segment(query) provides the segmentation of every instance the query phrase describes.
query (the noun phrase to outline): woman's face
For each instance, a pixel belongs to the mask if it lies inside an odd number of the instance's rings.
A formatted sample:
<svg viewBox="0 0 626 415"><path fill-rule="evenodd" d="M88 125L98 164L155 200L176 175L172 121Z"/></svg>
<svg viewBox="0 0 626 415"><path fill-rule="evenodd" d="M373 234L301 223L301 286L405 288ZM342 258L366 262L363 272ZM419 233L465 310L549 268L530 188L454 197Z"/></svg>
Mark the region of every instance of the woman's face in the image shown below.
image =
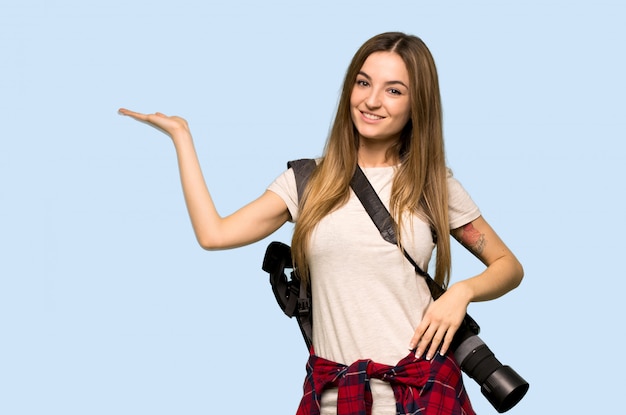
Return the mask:
<svg viewBox="0 0 626 415"><path fill-rule="evenodd" d="M403 60L399 55L393 52L374 52L366 59L355 81L350 101L352 120L362 140L368 140L392 143L399 139L402 130L410 118L409 75Z"/></svg>

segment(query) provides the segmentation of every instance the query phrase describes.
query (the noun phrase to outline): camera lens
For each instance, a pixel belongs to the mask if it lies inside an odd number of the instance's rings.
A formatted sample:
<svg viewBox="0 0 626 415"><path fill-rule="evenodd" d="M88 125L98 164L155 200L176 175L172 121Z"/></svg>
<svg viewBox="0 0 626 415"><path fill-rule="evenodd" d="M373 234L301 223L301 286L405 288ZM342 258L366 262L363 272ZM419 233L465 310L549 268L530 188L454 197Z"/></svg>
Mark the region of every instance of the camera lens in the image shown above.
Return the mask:
<svg viewBox="0 0 626 415"><path fill-rule="evenodd" d="M479 384L483 394L499 413L507 411L517 404L527 392L530 385L510 367L502 365L484 342L478 336L466 331L461 333L459 338L460 344L456 347L454 355L462 370Z"/></svg>
<svg viewBox="0 0 626 415"><path fill-rule="evenodd" d="M518 403L525 395L529 388L529 384L509 366L503 366L495 370L481 386L481 391L484 395L499 413L506 412Z"/></svg>

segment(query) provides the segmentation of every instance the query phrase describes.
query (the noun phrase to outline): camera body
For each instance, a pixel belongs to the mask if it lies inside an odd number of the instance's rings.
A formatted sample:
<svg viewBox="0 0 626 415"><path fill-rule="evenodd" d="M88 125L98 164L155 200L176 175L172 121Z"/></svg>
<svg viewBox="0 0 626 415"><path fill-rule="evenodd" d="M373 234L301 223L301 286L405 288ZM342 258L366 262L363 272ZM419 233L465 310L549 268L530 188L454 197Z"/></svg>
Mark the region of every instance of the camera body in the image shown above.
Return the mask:
<svg viewBox="0 0 626 415"><path fill-rule="evenodd" d="M529 383L510 367L501 364L493 353L478 335L480 329L478 325L467 313L465 319L455 335L452 344L452 350L454 350L454 356L463 372L476 381L481 387L481 392L499 413L506 412L518 403L524 396L529 388Z"/></svg>

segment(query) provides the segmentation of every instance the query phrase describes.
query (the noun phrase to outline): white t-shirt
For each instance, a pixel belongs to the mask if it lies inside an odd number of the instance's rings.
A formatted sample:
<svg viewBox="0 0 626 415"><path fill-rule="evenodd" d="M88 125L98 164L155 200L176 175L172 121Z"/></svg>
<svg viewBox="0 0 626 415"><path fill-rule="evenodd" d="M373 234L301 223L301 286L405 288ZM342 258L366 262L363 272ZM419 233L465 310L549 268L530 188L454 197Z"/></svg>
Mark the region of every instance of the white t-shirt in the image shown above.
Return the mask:
<svg viewBox="0 0 626 415"><path fill-rule="evenodd" d="M345 205L323 218L313 232L308 255L313 303L313 344L316 355L332 361L349 365L360 359L369 359L383 364L394 365L409 353L408 345L425 309L432 299L424 279L418 274L396 246L384 240L353 191ZM430 225L415 215L403 219L403 231L402 240L406 250L422 269L426 272L434 247ZM455 230L480 216L480 211L459 182L450 174L448 178L450 228ZM294 172L289 168L268 187L284 200L295 223L298 217L298 200ZM363 168L366 176L388 209L395 167ZM371 385L373 400L372 414L395 413L395 400L389 384L373 379ZM336 389L331 389L322 396L322 415L336 414Z"/></svg>

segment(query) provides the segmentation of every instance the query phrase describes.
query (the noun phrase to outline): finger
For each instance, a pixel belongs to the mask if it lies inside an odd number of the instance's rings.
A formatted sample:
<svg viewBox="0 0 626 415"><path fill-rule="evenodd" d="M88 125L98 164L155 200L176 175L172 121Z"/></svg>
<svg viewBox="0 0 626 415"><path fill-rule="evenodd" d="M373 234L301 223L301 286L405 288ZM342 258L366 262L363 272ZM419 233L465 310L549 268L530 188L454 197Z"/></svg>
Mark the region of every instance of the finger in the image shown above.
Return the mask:
<svg viewBox="0 0 626 415"><path fill-rule="evenodd" d="M436 328L430 327L421 337L418 341L415 353L416 358L421 358L424 354L432 342L433 337L436 335Z"/></svg>
<svg viewBox="0 0 626 415"><path fill-rule="evenodd" d="M446 333L440 352L441 355L445 355L448 351L451 345L457 330L458 330L458 327L454 329L450 328L449 328Z"/></svg>
<svg viewBox="0 0 626 415"><path fill-rule="evenodd" d="M438 330L436 334L434 335L430 344L430 347L426 355L426 360L430 360L434 357L437 352L437 350L441 344L445 334L441 334L442 330Z"/></svg>
<svg viewBox="0 0 626 415"><path fill-rule="evenodd" d="M119 108L117 112L123 115L129 115L134 114L136 113L132 111L125 108Z"/></svg>
<svg viewBox="0 0 626 415"><path fill-rule="evenodd" d="M412 350L416 348L423 334L423 331L418 328L411 339L411 340L409 344L409 349Z"/></svg>
<svg viewBox="0 0 626 415"><path fill-rule="evenodd" d="M169 133L163 128L161 120L168 117L161 113L149 114L145 114L129 110L124 108L119 108L118 112L123 115L128 116L157 130L161 132L169 135Z"/></svg>
<svg viewBox="0 0 626 415"><path fill-rule="evenodd" d="M415 331L413 336L409 344L409 349L412 350L416 348L420 342L421 338L423 337L430 325L430 324L425 318L418 326Z"/></svg>
<svg viewBox="0 0 626 415"><path fill-rule="evenodd" d="M120 108L118 111L120 114L131 117L138 120L146 121L148 117L147 115L133 111L124 108Z"/></svg>
<svg viewBox="0 0 626 415"><path fill-rule="evenodd" d="M445 337L441 346L440 352L439 353L443 356L447 353L454 337L454 333L450 330L449 329L446 333Z"/></svg>

